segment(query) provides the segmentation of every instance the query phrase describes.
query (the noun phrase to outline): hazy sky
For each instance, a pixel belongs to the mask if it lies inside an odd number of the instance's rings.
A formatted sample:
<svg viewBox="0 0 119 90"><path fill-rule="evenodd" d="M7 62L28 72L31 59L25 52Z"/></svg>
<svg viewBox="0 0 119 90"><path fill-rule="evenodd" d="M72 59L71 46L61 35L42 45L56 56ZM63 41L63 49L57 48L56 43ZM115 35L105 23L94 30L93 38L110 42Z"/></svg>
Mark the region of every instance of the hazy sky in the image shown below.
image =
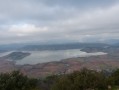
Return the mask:
<svg viewBox="0 0 119 90"><path fill-rule="evenodd" d="M0 44L17 43L35 42L42 43L53 43L74 42L85 42L89 41L93 42L97 41L104 42L105 40L112 39L118 39L119 37L119 0L0 0Z"/></svg>

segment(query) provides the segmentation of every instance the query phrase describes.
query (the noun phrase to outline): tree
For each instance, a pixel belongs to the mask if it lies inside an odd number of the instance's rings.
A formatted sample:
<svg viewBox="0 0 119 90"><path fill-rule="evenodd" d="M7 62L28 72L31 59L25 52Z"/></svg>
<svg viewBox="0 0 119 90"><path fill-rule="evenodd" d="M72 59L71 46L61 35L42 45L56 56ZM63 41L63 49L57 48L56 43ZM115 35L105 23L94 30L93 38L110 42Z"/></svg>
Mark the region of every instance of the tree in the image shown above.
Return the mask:
<svg viewBox="0 0 119 90"><path fill-rule="evenodd" d="M109 78L109 83L110 81L112 85L116 85L119 86L119 69L117 69L117 70L113 72Z"/></svg>
<svg viewBox="0 0 119 90"><path fill-rule="evenodd" d="M37 80L35 79L31 79L26 76L25 76L21 73L18 71L14 71L11 73L0 74L0 90L31 90L35 88L36 88L37 84Z"/></svg>
<svg viewBox="0 0 119 90"><path fill-rule="evenodd" d="M105 76L104 77L103 73L98 72L91 70L84 69L79 72L75 72L71 74L67 75L64 76L60 78L52 88L52 90L93 90L91 89L98 90L107 90L107 85L108 87Z"/></svg>

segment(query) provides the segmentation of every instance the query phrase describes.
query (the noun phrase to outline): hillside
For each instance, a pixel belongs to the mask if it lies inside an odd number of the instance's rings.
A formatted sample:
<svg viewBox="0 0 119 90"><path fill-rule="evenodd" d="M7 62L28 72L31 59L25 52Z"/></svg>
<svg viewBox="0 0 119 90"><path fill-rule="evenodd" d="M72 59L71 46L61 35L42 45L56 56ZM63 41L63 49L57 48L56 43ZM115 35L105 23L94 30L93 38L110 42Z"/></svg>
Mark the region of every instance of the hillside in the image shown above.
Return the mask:
<svg viewBox="0 0 119 90"><path fill-rule="evenodd" d="M1 58L11 60L20 60L30 55L30 53L26 52L13 52L5 56L1 57Z"/></svg>

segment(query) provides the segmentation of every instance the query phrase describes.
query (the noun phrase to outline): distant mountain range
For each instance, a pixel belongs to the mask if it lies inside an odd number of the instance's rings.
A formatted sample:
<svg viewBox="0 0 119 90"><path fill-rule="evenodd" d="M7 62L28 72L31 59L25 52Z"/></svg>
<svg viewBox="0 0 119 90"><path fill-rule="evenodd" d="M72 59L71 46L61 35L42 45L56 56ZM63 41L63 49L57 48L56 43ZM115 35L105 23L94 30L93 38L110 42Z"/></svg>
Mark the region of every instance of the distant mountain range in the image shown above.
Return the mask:
<svg viewBox="0 0 119 90"><path fill-rule="evenodd" d="M93 47L98 48L109 46L108 44L98 43L75 43L71 44L61 44L47 45L28 45L21 48L19 49L22 50L34 51L45 50L62 50L75 49L79 49L88 47L92 47L93 49Z"/></svg>
<svg viewBox="0 0 119 90"><path fill-rule="evenodd" d="M90 47L95 48L108 47L112 46L110 47L114 46L112 47L118 47L119 45L119 40L109 40L104 43L73 43L59 44L43 44L45 45L41 44L38 44L34 43L36 44L31 43L27 44L12 44L4 45L0 45L0 52L8 51L15 50L24 50L32 51L36 50L34 51L39 50L60 50L75 49L79 49L88 47L92 48Z"/></svg>

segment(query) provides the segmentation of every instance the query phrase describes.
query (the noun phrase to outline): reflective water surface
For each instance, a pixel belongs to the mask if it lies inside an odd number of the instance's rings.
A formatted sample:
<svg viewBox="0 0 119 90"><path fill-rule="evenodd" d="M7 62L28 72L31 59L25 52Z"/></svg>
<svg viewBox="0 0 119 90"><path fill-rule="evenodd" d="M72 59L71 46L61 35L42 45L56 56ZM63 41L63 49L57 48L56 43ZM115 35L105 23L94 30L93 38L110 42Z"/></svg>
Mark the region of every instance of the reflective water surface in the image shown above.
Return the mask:
<svg viewBox="0 0 119 90"><path fill-rule="evenodd" d="M34 64L47 62L54 61L59 61L63 59L75 57L84 57L93 56L106 54L107 53L100 52L92 53L88 53L81 51L79 50L81 49L73 49L71 50L65 50L51 51L33 51L29 52L31 53L31 55L23 59L16 62L16 64L22 64L20 65L27 64Z"/></svg>

